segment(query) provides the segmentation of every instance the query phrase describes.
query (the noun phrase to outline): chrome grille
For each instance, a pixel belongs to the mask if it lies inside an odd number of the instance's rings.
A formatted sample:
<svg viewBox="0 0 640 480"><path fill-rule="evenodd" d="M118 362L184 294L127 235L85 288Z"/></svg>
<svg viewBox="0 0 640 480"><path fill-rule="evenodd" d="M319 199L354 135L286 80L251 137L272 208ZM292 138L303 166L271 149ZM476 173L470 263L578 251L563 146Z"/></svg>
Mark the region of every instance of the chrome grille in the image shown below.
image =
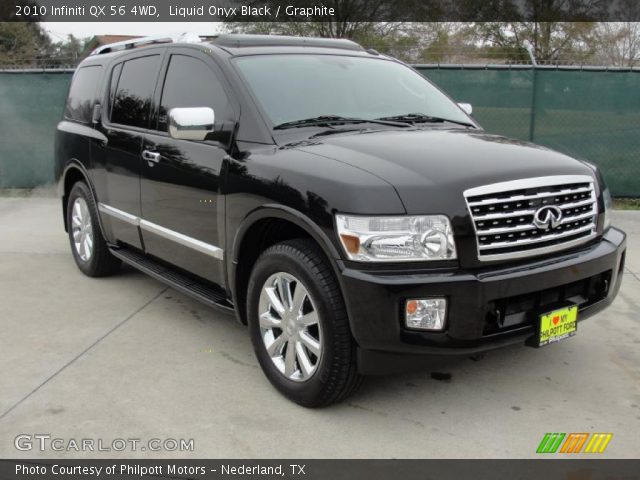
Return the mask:
<svg viewBox="0 0 640 480"><path fill-rule="evenodd" d="M548 253L578 245L587 241L596 235L597 216L597 205L592 176L549 176L499 183L465 190L464 195L472 218L477 240L478 256L480 260L491 260L519 258ZM542 207L552 207L539 212L538 217L544 219L544 214L551 210L562 213L556 226L544 225L540 228L534 224L534 216Z"/></svg>

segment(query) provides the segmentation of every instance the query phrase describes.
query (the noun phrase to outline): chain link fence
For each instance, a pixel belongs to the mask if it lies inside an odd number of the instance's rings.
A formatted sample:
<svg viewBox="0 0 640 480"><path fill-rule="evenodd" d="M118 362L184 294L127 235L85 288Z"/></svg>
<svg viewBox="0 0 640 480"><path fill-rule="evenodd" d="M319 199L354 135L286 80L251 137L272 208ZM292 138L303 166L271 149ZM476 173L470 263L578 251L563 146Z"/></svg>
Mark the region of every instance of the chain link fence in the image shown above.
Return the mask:
<svg viewBox="0 0 640 480"><path fill-rule="evenodd" d="M418 71L449 93L456 101L472 103L474 116L487 131L534 142L595 163L601 168L614 196L640 197L640 70L556 66L504 65L417 65ZM0 188L31 188L53 182L53 145L55 126L60 119L72 71L68 69L7 69L0 67Z"/></svg>

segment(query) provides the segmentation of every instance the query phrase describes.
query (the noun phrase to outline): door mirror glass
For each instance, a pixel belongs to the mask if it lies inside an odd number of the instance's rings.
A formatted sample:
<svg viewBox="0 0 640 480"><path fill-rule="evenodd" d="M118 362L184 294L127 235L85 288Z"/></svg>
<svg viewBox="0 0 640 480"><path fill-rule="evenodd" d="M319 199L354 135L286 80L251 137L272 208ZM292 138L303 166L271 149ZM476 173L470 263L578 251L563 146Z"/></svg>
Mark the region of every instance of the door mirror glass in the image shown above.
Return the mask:
<svg viewBox="0 0 640 480"><path fill-rule="evenodd" d="M473 108L471 104L467 103L458 103L458 106L468 115L472 115L473 111Z"/></svg>
<svg viewBox="0 0 640 480"><path fill-rule="evenodd" d="M205 140L206 136L214 131L214 123L215 119L214 110L209 107L194 107L192 108L172 108L169 112L169 133L172 138L187 140Z"/></svg>

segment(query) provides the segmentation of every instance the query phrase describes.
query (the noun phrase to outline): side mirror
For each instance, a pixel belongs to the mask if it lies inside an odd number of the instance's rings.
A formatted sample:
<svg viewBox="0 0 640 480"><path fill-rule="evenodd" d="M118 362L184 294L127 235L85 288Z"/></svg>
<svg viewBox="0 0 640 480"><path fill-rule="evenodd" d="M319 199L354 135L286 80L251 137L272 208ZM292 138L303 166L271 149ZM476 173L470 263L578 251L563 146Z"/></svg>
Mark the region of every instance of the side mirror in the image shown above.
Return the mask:
<svg viewBox="0 0 640 480"><path fill-rule="evenodd" d="M473 111L473 108L471 104L467 103L458 103L458 106L468 115L472 115Z"/></svg>
<svg viewBox="0 0 640 480"><path fill-rule="evenodd" d="M215 117L213 109L209 107L194 107L192 108L172 108L168 115L169 133L172 138L187 140L204 140L208 134L214 132L214 125Z"/></svg>

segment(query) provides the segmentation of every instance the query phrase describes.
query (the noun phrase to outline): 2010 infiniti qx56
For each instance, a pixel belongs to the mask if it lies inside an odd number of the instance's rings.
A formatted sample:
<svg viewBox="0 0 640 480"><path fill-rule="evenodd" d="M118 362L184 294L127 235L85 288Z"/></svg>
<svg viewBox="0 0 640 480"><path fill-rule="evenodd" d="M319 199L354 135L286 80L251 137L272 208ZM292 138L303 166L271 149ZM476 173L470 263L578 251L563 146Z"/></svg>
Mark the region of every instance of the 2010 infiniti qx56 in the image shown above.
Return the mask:
<svg viewBox="0 0 640 480"><path fill-rule="evenodd" d="M539 146L485 133L468 113L415 71L398 61L344 40L224 35L213 38L149 38L101 47L79 65L73 79L63 120L57 126L56 163L66 227L75 263L87 275L97 277L115 273L123 261L212 306L235 313L238 321L247 324L259 363L272 384L292 401L313 408L343 399L359 385L362 375L411 367L427 354L468 354L516 342L542 346L576 335L578 322L609 306L619 290L625 258L625 234L610 225L611 197L597 167Z"/></svg>

